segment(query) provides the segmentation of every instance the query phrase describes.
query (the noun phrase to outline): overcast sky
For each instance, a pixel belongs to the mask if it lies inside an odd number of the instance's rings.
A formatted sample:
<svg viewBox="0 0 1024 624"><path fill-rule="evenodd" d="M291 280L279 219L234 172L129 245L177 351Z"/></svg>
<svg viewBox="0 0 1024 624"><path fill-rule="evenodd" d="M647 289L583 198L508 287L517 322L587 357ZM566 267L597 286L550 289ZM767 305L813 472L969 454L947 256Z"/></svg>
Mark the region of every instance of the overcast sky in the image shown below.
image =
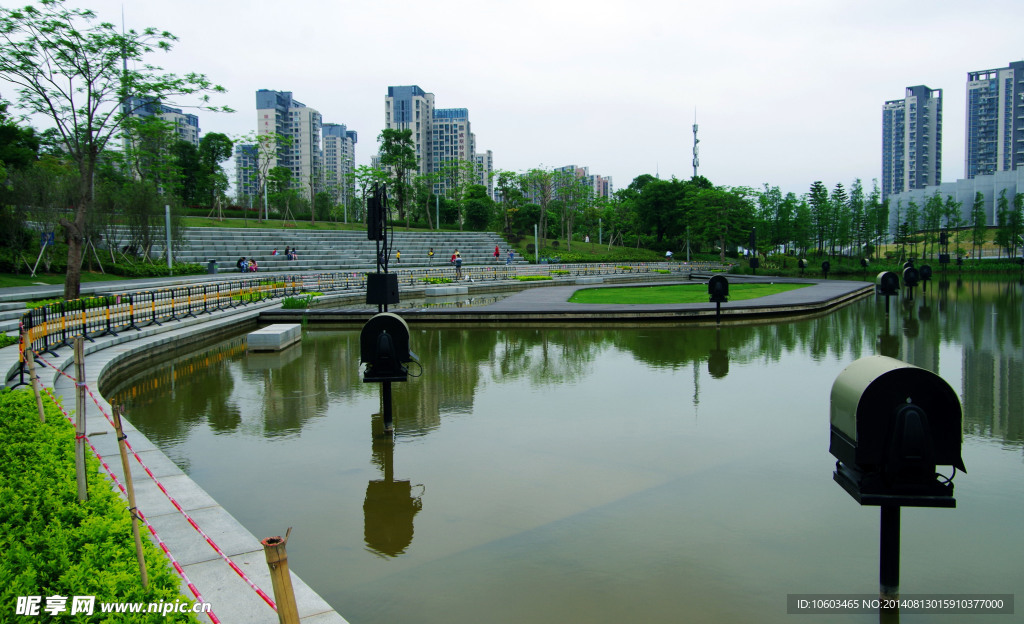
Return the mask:
<svg viewBox="0 0 1024 624"><path fill-rule="evenodd" d="M201 131L239 135L255 132L255 90L263 88L293 92L294 98L322 112L324 122L342 123L358 133L357 164L369 164L383 123L387 86L415 84L434 94L437 108L467 107L479 151L493 150L495 168L517 171L574 164L612 178L617 190L642 173L689 178L692 173L692 126L696 110L700 141L700 173L716 184L758 186L766 182L801 195L818 179L829 187L861 178L868 189L881 170L881 112L884 101L903 98L907 86L922 84L944 90L943 181L962 178L966 72L1002 67L1024 57L1024 0L706 0L700 3L660 0L435 0L418 2L374 0L174 0L69 0L69 4L93 9L103 21L120 22L123 7L128 28L158 27L180 38L171 53L155 53L148 61L175 73L200 72L229 91L214 101L237 110L230 115L199 112Z"/></svg>

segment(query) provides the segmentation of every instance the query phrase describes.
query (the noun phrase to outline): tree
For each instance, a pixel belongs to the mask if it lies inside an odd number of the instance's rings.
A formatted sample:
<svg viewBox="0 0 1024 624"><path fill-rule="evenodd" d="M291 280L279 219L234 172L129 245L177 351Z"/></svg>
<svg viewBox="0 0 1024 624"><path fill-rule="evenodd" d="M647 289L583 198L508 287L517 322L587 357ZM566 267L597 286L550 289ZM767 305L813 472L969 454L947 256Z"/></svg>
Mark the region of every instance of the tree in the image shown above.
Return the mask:
<svg viewBox="0 0 1024 624"><path fill-rule="evenodd" d="M521 208L525 202L525 197L523 192L525 183L525 177L511 171L502 170L497 172L497 186L498 194L501 198L503 229L506 234L512 233L512 224L515 220L516 214Z"/></svg>
<svg viewBox="0 0 1024 624"><path fill-rule="evenodd" d="M837 244L841 250L849 244L850 238L849 198L842 184L837 182L829 201L829 220L828 235L830 246L830 256L835 256Z"/></svg>
<svg viewBox="0 0 1024 624"><path fill-rule="evenodd" d="M190 73L182 77L168 73L145 62L144 56L158 49L168 51L176 39L172 34L152 28L122 33L110 22L95 23L96 15L90 10L65 8L62 0L40 0L39 5L16 9L0 8L0 78L17 85L17 105L28 112L46 117L54 123L69 158L77 165L79 184L73 208L60 222L64 229L68 250L65 297L71 300L79 296L86 221L92 207L94 177L97 161L111 139L119 132L130 112L123 108L131 96L147 101L160 101L180 95L201 94L204 106L208 101L207 91L224 92L223 88L212 84L203 74ZM136 65L141 69L122 69Z"/></svg>
<svg viewBox="0 0 1024 624"><path fill-rule="evenodd" d="M233 141L226 135L219 133L211 132L203 136L199 143L197 158L199 166L199 177L197 187L197 195L202 194L209 202L211 213L215 210L218 197L226 191L222 184L226 180L221 163L231 158L234 145Z"/></svg>
<svg viewBox="0 0 1024 624"><path fill-rule="evenodd" d="M378 137L380 144L380 164L390 169L393 180L391 196L395 198L398 210L398 218L406 220L406 226L409 226L407 211L407 204L411 191L409 176L418 167L417 158L415 154L411 129L384 129Z"/></svg>
<svg viewBox="0 0 1024 624"><path fill-rule="evenodd" d="M823 254L826 237L830 229L830 203L827 189L821 181L815 181L810 188L808 199L811 213L812 227L817 252L818 256Z"/></svg>
<svg viewBox="0 0 1024 624"><path fill-rule="evenodd" d="M978 257L978 249L985 241L987 232L986 227L987 226L984 205L984 195L980 192L976 192L975 200L972 206L971 215L971 231L972 253L973 257Z"/></svg>
<svg viewBox="0 0 1024 624"><path fill-rule="evenodd" d="M482 185L469 185L466 189L464 198L465 218L466 225L472 230L486 230L488 227L492 218L494 202L487 194L487 189Z"/></svg>
<svg viewBox="0 0 1024 624"><path fill-rule="evenodd" d="M691 200L693 206L696 234L717 244L720 250L720 260L724 262L727 246L741 240L749 230L754 216L754 209L752 203L740 189L715 188L699 189Z"/></svg>
<svg viewBox="0 0 1024 624"><path fill-rule="evenodd" d="M532 201L539 205L539 234L541 241L540 246L544 245L543 241L548 238L547 225L547 215L548 207L552 199L553 187L553 181L552 172L541 168L536 168L527 172L526 176L528 188Z"/></svg>

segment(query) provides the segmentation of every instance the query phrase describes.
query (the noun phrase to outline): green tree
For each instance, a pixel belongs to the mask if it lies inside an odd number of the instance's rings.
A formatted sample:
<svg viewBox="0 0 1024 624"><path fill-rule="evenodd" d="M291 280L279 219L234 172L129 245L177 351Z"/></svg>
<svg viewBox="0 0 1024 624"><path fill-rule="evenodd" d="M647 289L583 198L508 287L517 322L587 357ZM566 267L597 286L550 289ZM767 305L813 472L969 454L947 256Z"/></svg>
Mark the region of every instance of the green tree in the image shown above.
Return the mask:
<svg viewBox="0 0 1024 624"><path fill-rule="evenodd" d="M172 34L152 28L121 33L113 23L97 22L93 11L65 7L62 0L41 0L39 4L18 9L0 8L0 78L14 84L18 93L16 105L27 112L44 116L53 122L68 156L78 167L79 186L72 211L61 219L68 250L65 297L71 299L79 297L86 222L92 206L94 177L97 161L112 137L116 137L128 116L121 106L131 96L147 101L161 101L181 95L203 94L202 101L206 105L209 91L222 92L223 88L214 85L202 74L192 73L182 76L164 72L145 61L145 56L156 50L168 51L176 39ZM123 65L141 69L122 69Z"/></svg>
<svg viewBox="0 0 1024 624"><path fill-rule="evenodd" d="M697 236L716 243L720 251L720 260L724 262L727 247L745 239L754 217L754 209L751 201L743 192L736 189L718 188L705 188L697 190L690 201L694 209L693 221Z"/></svg>
<svg viewBox="0 0 1024 624"><path fill-rule="evenodd" d="M516 214L525 203L524 187L526 177L512 171L502 170L497 172L496 179L497 192L501 199L503 230L506 234L512 233L512 224L515 220Z"/></svg>
<svg viewBox="0 0 1024 624"><path fill-rule="evenodd" d="M482 185L470 185L466 188L463 202L465 213L465 221L470 230L487 230L493 216L494 201L487 194L487 189Z"/></svg>
<svg viewBox="0 0 1024 624"><path fill-rule="evenodd" d="M848 245L851 239L850 232L850 223L849 197L842 183L837 183L832 192L829 202L828 232L830 256L835 256L837 246L842 249Z"/></svg>
<svg viewBox="0 0 1024 624"><path fill-rule="evenodd" d="M380 164L390 170L392 179L392 196L397 204L399 220L405 220L407 228L409 226L408 203L411 193L411 183L410 176L418 167L417 158L415 154L411 129L384 129L378 137L380 145Z"/></svg>
<svg viewBox="0 0 1024 624"><path fill-rule="evenodd" d="M939 230L941 226L942 218L944 211L944 203L942 198L937 191L933 195L927 198L922 215L922 234L924 245L922 257L926 259L930 257L929 249L934 250L934 244L937 243Z"/></svg>
<svg viewBox="0 0 1024 624"><path fill-rule="evenodd" d="M199 143L197 151L197 161L199 168L197 195L204 196L212 213L218 205L218 200L226 190L224 183L226 179L221 163L226 161L232 156L234 143L228 136L221 133L211 132L203 136Z"/></svg>
<svg viewBox="0 0 1024 624"><path fill-rule="evenodd" d="M808 196L808 201L810 209L812 228L816 250L819 256L824 254L826 238L831 228L830 220L831 208L827 189L821 181L815 181L810 188Z"/></svg>
<svg viewBox="0 0 1024 624"><path fill-rule="evenodd" d="M978 248L986 242L987 228L986 217L984 207L984 195L980 192L976 192L975 200L972 206L971 215L971 228L972 256L978 257Z"/></svg>
<svg viewBox="0 0 1024 624"><path fill-rule="evenodd" d="M537 204L539 208L538 229L542 247L544 245L543 241L548 238L547 223L547 216L548 208L552 200L553 188L553 177L551 171L540 168L536 168L527 172L526 176L529 193L533 202Z"/></svg>

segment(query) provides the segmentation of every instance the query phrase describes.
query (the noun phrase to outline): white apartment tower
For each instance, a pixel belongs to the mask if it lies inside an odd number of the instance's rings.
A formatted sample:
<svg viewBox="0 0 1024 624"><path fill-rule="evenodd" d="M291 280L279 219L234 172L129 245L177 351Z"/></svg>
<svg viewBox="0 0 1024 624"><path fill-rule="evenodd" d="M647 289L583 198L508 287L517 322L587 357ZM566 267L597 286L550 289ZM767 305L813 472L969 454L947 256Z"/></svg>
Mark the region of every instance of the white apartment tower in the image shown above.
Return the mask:
<svg viewBox="0 0 1024 624"><path fill-rule="evenodd" d="M434 95L426 92L416 85L410 86L389 86L385 102L385 129L412 129L413 144L421 175L431 172L431 123L434 112Z"/></svg>
<svg viewBox="0 0 1024 624"><path fill-rule="evenodd" d="M324 189L330 194L335 205L350 206L354 196L354 171L355 145L357 141L357 132L348 130L344 124L324 123L322 126L323 140Z"/></svg>
<svg viewBox="0 0 1024 624"><path fill-rule="evenodd" d="M890 195L941 183L942 111L942 90L921 85L906 88L906 98L884 102L883 113L882 197L886 200Z"/></svg>
<svg viewBox="0 0 1024 624"><path fill-rule="evenodd" d="M268 153L261 150L260 159L260 169L268 172L275 167L281 166L290 169L292 176L292 186L311 201L316 193L323 189L323 173L321 143L322 116L319 112L292 98L292 93L262 89L256 92L257 114L257 134L260 139L270 136L277 136L277 149ZM262 162L264 158L270 162Z"/></svg>
<svg viewBox="0 0 1024 624"><path fill-rule="evenodd" d="M967 92L965 168L965 177L969 179L1002 171L1011 171L1024 164L1024 61L1010 62L1009 67L978 71L968 73Z"/></svg>

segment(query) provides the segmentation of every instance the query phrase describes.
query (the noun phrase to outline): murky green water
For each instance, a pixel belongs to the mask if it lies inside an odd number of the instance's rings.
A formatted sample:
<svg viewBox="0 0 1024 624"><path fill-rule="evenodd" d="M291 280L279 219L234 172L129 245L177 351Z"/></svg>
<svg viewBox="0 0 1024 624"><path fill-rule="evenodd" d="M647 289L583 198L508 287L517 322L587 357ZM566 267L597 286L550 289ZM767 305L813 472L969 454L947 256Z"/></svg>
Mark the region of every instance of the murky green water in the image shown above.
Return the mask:
<svg viewBox="0 0 1024 624"><path fill-rule="evenodd" d="M905 593L1014 593L1024 597L1024 321L1020 283L954 284L904 302L894 302L887 320L882 300L866 299L819 319L774 325L702 329L685 327L448 329L412 327L412 347L423 363L423 376L395 386L395 441L380 436L379 386L360 383L357 332L309 329L300 344L279 355L246 354L243 336L156 367L128 384L143 389L135 398L119 398L134 423L257 536L280 535L290 525L289 565L353 624L507 622L874 622L879 616L787 616L787 593L877 593L879 510L858 505L832 479L834 460L829 453L829 389L841 369L859 357L884 353L933 370L959 392L965 411L963 456L969 473L955 478L958 509L903 509L901 590ZM959 615L942 620L996 622L1014 617ZM903 622L930 622L938 616L903 616Z"/></svg>

